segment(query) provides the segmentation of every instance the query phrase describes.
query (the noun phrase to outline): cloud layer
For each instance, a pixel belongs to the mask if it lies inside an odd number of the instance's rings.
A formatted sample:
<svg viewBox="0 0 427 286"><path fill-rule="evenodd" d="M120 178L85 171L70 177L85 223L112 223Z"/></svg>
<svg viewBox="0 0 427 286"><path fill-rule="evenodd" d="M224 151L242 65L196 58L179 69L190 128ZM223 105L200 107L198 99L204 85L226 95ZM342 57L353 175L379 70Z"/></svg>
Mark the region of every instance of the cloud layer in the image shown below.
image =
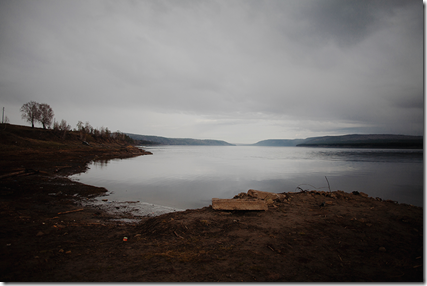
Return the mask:
<svg viewBox="0 0 427 286"><path fill-rule="evenodd" d="M1 1L0 6L0 80L1 101L12 123L25 124L20 118L19 107L30 100L51 104L58 120L65 119L74 126L78 120L88 121L95 126L107 126L112 130L159 136L221 139L231 142L251 143L268 138L303 138L311 136L356 133L380 133L423 134L423 4L419 1L334 0L262 1L153 1L42 1Z"/></svg>

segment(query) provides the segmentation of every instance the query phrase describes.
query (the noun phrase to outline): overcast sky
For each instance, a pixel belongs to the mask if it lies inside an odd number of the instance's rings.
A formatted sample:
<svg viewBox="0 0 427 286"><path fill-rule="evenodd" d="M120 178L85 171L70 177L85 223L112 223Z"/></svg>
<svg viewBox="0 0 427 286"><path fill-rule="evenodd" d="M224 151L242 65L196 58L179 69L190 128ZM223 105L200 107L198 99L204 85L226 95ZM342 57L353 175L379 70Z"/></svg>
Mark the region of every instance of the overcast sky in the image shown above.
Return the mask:
<svg viewBox="0 0 427 286"><path fill-rule="evenodd" d="M253 143L266 139L289 139L328 135L384 133L393 134L422 135L424 123L423 58L424 9L422 1L330 0L217 0L128 0L51 0L0 0L0 103L12 124L31 126L21 118L20 107L31 100L51 105L57 121L64 119L74 128L79 120L115 131L170 137L224 140L231 143Z"/></svg>

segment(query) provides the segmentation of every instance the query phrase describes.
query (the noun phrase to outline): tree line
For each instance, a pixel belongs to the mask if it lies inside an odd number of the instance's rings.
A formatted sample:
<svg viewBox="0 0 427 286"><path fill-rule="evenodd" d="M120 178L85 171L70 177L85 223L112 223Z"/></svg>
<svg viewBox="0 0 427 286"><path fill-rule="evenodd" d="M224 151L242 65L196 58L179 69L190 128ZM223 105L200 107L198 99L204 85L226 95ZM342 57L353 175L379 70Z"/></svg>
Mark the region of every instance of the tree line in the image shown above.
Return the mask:
<svg viewBox="0 0 427 286"><path fill-rule="evenodd" d="M78 121L76 128L73 130L71 126L63 119L59 122L54 120L54 113L52 109L49 105L44 103L40 104L34 101L30 101L22 106L20 110L22 113L22 118L26 120L32 125L32 128L34 128L34 124L38 122L43 125L43 129L49 129L53 121L53 131L61 133L63 138L67 137L66 136L67 132L74 131L79 132L80 140L86 141L88 136L99 138L103 138L107 139L109 138L127 141L128 143L133 143L133 139L128 136L120 131L112 132L106 127L102 127L98 129L91 126L89 122L83 123L82 121Z"/></svg>

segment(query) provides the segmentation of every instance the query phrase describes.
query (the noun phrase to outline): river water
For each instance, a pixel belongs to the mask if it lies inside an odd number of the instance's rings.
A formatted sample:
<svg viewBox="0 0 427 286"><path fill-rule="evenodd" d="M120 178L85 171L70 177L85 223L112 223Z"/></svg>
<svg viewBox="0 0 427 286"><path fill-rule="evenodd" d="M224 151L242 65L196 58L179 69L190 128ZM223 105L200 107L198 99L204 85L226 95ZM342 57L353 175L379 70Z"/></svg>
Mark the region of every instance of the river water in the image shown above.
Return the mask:
<svg viewBox="0 0 427 286"><path fill-rule="evenodd" d="M231 198L241 192L246 192L250 189L279 193L303 190L313 190L330 191L341 190L347 192L357 191L366 193L372 197L378 197L423 207L424 202L423 187L423 150L403 149L359 149L292 147L226 146L156 146L143 148L154 154L127 159L118 159L107 161L93 162L86 173L74 175L72 179L88 184L106 188L109 192L108 201L136 201L179 209L190 209L210 206L212 198Z"/></svg>

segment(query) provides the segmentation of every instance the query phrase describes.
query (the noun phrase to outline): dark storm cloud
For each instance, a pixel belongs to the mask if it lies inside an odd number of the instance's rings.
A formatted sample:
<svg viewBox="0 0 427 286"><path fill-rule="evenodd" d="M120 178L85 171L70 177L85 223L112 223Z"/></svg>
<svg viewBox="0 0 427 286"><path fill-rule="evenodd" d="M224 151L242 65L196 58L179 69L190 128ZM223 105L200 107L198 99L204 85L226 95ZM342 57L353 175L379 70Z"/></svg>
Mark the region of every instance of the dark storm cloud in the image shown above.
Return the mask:
<svg viewBox="0 0 427 286"><path fill-rule="evenodd" d="M385 24L387 18L395 16L398 11L407 10L411 10L411 19L406 19L414 22L414 28L421 32L423 25L423 11L419 0L413 0L404 1L398 0L349 0L345 1L335 0L324 0L320 1L314 1L312 5L307 8L306 17L310 19L311 23L310 28L315 36L314 39L319 42L331 40L344 47L353 45L361 41L379 29Z"/></svg>

